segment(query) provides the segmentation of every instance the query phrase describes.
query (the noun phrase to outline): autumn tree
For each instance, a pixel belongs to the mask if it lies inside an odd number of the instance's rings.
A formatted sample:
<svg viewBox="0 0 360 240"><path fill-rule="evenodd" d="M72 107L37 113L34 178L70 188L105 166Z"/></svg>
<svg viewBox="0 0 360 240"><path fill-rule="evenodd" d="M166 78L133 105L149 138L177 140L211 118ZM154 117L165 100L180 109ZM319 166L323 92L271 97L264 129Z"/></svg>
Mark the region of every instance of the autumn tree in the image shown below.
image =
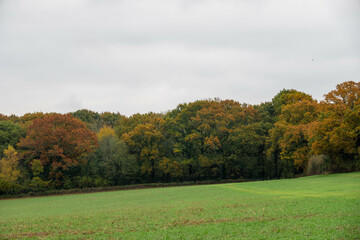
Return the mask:
<svg viewBox="0 0 360 240"><path fill-rule="evenodd" d="M174 180L182 176L182 168L179 162L175 160L173 160L165 157L159 161L159 167L160 171L164 174L165 178L165 182L166 181Z"/></svg>
<svg viewBox="0 0 360 240"><path fill-rule="evenodd" d="M22 124L26 126L28 126L36 119L42 119L44 116L49 115L48 113L36 112L32 113L27 113L15 120L17 121L14 121Z"/></svg>
<svg viewBox="0 0 360 240"><path fill-rule="evenodd" d="M126 143L129 147L131 153L136 155L141 171L141 173L147 180L152 182L159 178L159 160L164 156L163 147L163 142L164 138L163 131L163 126L164 120L160 117L155 114L149 114L147 117L148 121L142 124L139 124L134 127L133 130L123 134L122 138Z"/></svg>
<svg viewBox="0 0 360 240"><path fill-rule="evenodd" d="M18 183L27 183L31 191L41 191L53 185L59 188L79 188L136 183L164 181L190 181L224 179L265 179L290 177L308 172L317 173L322 171L341 172L360 170L360 83L349 81L337 85L336 89L325 95L325 100L320 103L307 94L293 89L283 89L271 101L255 105L244 104L231 100L209 99L180 104L174 109L166 113L158 113L135 114L129 117L116 113L105 112L99 113L84 109L66 115L42 113L29 113L20 117L0 115L0 159L18 159L16 164L4 164L0 161L4 173L0 177L0 193L10 193L22 187ZM22 177L10 184L3 179L17 179L19 169ZM13 172L13 178L7 173ZM4 158L4 149L7 154Z"/></svg>
<svg viewBox="0 0 360 240"><path fill-rule="evenodd" d="M270 174L277 177L290 177L296 174L302 173L306 167L307 161L310 156L311 149L309 145L309 138L308 131L313 121L317 119L319 112L317 103L310 95L293 89L289 90L284 89L277 94L272 100L272 103L275 115L275 121L274 126L269 132L267 153L268 157L268 163L272 164L273 174Z"/></svg>
<svg viewBox="0 0 360 240"><path fill-rule="evenodd" d="M337 85L336 90L334 90L325 95L325 100L322 104L322 111L320 119L314 126L312 133L312 148L315 154L324 154L328 157L327 162L330 171L337 172L351 171L360 169L360 83L349 81Z"/></svg>
<svg viewBox="0 0 360 240"><path fill-rule="evenodd" d="M69 174L82 162L84 161L84 157L89 153L92 152L97 145L96 135L87 128L84 123L68 114L67 115L57 114L50 114L52 115L47 115L41 119L35 119L29 127L25 138L21 138L19 145L24 151L24 155L25 163L30 164L33 159L39 159L44 168L44 180L53 180L59 188L62 184L62 179L64 175Z"/></svg>
<svg viewBox="0 0 360 240"><path fill-rule="evenodd" d="M331 91L327 94L325 96L325 102L330 103L338 105L344 105L351 109L352 109L356 106L360 105L360 82L349 81L337 85L335 90Z"/></svg>
<svg viewBox="0 0 360 240"><path fill-rule="evenodd" d="M15 149L11 146L9 145L7 149L4 150L4 156L0 161L0 179L1 179L8 182L15 182L20 176L20 171L18 170L19 156Z"/></svg>
<svg viewBox="0 0 360 240"><path fill-rule="evenodd" d="M9 117L5 115L0 113L0 121L4 121L9 120Z"/></svg>
<svg viewBox="0 0 360 240"><path fill-rule="evenodd" d="M269 142L270 146L268 150L269 156L276 161L275 167L278 177L290 177L294 174L300 174L304 172L306 168L308 160L311 155L310 137L312 126L319 116L319 106L316 101L305 98L300 101L293 101L293 103L287 104L282 106L281 113L278 118L279 120L275 123L274 127L270 132Z"/></svg>
<svg viewBox="0 0 360 240"><path fill-rule="evenodd" d="M97 134L97 137L99 141L103 140L104 138L111 137L116 137L114 129L111 127L109 127L105 126L104 128L103 126Z"/></svg>

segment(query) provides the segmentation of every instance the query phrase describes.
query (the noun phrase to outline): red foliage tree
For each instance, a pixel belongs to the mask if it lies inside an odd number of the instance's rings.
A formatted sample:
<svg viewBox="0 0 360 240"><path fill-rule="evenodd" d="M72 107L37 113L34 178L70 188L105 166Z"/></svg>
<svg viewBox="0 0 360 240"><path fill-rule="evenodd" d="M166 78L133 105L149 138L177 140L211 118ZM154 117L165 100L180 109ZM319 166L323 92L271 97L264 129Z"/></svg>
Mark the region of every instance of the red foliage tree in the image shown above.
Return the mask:
<svg viewBox="0 0 360 240"><path fill-rule="evenodd" d="M56 185L61 185L61 178L66 172L79 165L87 154L93 151L97 144L96 134L90 131L83 122L73 117L69 114L65 115L59 114L50 114L52 115L47 115L40 119L35 119L28 129L26 137L21 139L18 145L24 149L24 158L28 163L34 159L39 159L44 167L44 176L45 180L54 180Z"/></svg>

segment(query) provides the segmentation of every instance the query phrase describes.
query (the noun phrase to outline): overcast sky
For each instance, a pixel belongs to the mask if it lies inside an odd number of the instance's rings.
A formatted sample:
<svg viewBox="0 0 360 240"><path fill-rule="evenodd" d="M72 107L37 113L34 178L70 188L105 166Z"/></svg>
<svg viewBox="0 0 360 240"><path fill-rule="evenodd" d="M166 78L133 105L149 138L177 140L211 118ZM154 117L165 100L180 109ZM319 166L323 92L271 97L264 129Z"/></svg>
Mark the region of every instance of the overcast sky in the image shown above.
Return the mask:
<svg viewBox="0 0 360 240"><path fill-rule="evenodd" d="M336 88L336 84L346 81L360 81L360 1L356 0L307 0L296 1L234 0L62 0L0 0L0 113L21 115L27 112L69 112L84 108L100 112L104 111L119 112L126 115L149 112L163 112L174 108L180 103L216 97L254 104L269 101L283 88L304 91L320 101L324 94Z"/></svg>

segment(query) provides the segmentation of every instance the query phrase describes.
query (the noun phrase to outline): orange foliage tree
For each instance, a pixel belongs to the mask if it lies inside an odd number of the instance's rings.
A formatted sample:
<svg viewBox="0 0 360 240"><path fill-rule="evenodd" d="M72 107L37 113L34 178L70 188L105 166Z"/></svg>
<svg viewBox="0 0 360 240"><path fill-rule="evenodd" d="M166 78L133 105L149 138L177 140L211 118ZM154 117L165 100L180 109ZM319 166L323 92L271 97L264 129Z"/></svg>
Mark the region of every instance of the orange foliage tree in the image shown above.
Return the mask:
<svg viewBox="0 0 360 240"><path fill-rule="evenodd" d="M336 90L334 90L325 95L325 100L322 104L322 113L320 118L313 127L312 136L312 148L315 154L325 154L328 158L328 167L330 171L335 172L351 171L360 169L360 83L358 82L349 81L337 85Z"/></svg>
<svg viewBox="0 0 360 240"><path fill-rule="evenodd" d="M338 104L341 105L345 105L349 108L353 109L356 106L360 104L360 82L349 81L337 85L336 90L334 90L325 95L325 101L328 103Z"/></svg>
<svg viewBox="0 0 360 240"><path fill-rule="evenodd" d="M50 114L52 115L47 115L40 119L34 119L32 123L28 128L26 137L20 140L19 145L24 151L23 154L25 161L28 165L34 159L39 159L44 168L43 176L44 180L53 180L57 186L61 186L61 180L64 175L82 162L87 154L93 151L97 144L97 140L96 135L87 128L84 123L68 114L67 115L57 114Z"/></svg>
<svg viewBox="0 0 360 240"><path fill-rule="evenodd" d="M294 90L290 91L283 90L275 97L275 101L282 100L281 111L280 115L278 115L278 121L274 124L274 128L270 130L268 154L273 155L276 160L275 168L278 176L281 177L291 177L294 173L296 174L303 173L307 165L307 162L311 154L310 140L309 131L319 115L319 106L317 102L313 100L311 96Z"/></svg>

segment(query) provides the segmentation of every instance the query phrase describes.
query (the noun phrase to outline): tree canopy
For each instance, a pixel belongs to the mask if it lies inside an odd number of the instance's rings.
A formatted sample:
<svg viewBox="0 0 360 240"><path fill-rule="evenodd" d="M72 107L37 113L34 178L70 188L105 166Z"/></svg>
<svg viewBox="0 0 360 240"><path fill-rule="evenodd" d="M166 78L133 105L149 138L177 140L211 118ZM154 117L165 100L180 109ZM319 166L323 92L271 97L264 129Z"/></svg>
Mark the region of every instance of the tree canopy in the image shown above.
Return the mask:
<svg viewBox="0 0 360 240"><path fill-rule="evenodd" d="M137 183L212 180L231 179L253 179L257 180L292 177L310 173L333 172L344 172L360 170L360 82L349 81L337 85L335 89L324 95L324 100L319 102L308 94L292 89L283 89L270 101L257 105L243 104L233 100L208 99L179 104L176 108L165 113L153 113L137 114L127 117L117 113L104 112L100 113L85 109L68 114L46 113L28 113L19 117L14 115L8 116L0 114L0 192L7 192L1 186L11 186L11 193L17 188L27 191L37 191L54 188L77 188L119 185Z"/></svg>
<svg viewBox="0 0 360 240"><path fill-rule="evenodd" d="M30 164L33 159L39 159L44 167L44 174L43 176L45 180L54 180L58 186L62 185L61 181L64 174L84 161L86 155L94 150L97 145L96 135L87 128L84 123L68 114L69 115L55 114L51 114L39 119L35 119L29 127L25 138L21 139L18 145L23 149L23 155L26 163Z"/></svg>

